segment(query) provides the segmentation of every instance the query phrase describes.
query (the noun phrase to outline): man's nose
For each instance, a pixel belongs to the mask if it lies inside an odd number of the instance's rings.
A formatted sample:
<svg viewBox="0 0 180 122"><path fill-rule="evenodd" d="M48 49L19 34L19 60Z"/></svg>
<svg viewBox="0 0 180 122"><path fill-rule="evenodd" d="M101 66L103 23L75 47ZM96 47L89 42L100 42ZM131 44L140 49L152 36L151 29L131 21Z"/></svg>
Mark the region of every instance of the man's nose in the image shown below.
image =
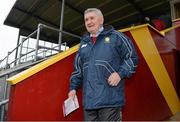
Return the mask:
<svg viewBox="0 0 180 122"><path fill-rule="evenodd" d="M87 24L92 24L90 23L92 22L90 18L87 22Z"/></svg>
<svg viewBox="0 0 180 122"><path fill-rule="evenodd" d="M87 23L88 25L91 24L91 20L88 20Z"/></svg>

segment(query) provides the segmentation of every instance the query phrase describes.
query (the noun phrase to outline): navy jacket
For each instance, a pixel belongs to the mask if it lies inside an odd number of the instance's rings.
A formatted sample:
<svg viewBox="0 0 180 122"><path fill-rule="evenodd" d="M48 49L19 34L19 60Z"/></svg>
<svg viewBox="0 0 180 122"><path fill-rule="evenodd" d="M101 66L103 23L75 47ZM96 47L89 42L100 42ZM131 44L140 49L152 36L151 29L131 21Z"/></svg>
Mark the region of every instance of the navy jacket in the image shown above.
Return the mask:
<svg viewBox="0 0 180 122"><path fill-rule="evenodd" d="M137 66L138 60L137 54L132 43L130 39L122 33L113 29L112 25L108 27L104 27L104 29L97 38L97 40L95 44L92 43L89 33L84 35L81 40L80 47L78 52L75 58L74 68L74 72L72 73L70 86L70 90L77 90L83 83L83 104L85 109L94 109L108 107L114 107L123 106L125 101L124 94L124 78L130 77L134 73ZM116 72L121 76L121 80L117 86L110 86L107 80L111 73Z"/></svg>

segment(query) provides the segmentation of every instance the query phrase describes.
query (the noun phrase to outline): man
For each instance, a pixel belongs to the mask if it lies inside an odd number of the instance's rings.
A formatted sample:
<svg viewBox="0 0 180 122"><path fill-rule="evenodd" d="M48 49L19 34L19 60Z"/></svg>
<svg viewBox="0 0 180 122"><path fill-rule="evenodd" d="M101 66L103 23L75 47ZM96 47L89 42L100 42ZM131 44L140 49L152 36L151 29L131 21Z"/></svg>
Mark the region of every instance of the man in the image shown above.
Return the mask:
<svg viewBox="0 0 180 122"><path fill-rule="evenodd" d="M74 70L71 77L70 90L68 96L73 98L76 94L77 89L83 84L83 95L84 117L85 121L102 121L100 120L107 121L112 121L121 120L120 114L121 108L124 104L124 79L131 76L135 71L138 61L136 52L132 43L125 35L117 31L111 26L103 26L104 19L102 14L100 10L95 8L89 8L84 12L84 16L85 24L88 33L83 36L81 40L80 47L75 59Z"/></svg>

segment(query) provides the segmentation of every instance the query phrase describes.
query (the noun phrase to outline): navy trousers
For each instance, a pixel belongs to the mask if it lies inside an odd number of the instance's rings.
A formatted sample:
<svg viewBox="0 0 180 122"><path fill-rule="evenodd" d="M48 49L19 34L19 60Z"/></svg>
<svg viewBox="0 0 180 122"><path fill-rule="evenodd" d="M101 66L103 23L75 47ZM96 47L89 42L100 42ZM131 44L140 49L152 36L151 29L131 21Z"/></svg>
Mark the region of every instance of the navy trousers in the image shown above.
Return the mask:
<svg viewBox="0 0 180 122"><path fill-rule="evenodd" d="M112 107L110 108L104 108L89 110L84 110L84 120L87 121L121 121L121 108L119 107Z"/></svg>

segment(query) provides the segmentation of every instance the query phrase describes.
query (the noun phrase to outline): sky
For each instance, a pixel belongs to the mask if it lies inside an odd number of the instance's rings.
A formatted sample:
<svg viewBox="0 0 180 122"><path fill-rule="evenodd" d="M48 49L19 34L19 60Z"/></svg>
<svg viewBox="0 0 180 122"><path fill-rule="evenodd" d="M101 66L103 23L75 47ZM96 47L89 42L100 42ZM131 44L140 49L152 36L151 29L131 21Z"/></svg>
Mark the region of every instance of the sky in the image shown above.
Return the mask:
<svg viewBox="0 0 180 122"><path fill-rule="evenodd" d="M10 11L16 0L0 0L0 60L4 58L7 55L8 51L12 51L16 46L17 44L18 34L19 30L16 28L12 28L14 27L7 26L3 24L5 19Z"/></svg>

